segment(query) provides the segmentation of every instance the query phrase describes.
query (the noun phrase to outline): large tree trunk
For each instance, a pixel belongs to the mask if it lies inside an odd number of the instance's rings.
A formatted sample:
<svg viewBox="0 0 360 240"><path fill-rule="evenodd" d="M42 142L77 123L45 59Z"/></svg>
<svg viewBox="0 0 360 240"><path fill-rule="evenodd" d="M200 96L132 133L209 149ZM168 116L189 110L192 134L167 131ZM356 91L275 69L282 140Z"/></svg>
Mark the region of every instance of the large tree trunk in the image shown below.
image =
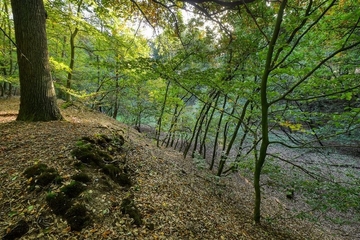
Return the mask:
<svg viewBox="0 0 360 240"><path fill-rule="evenodd" d="M46 18L46 14L42 0L11 0L11 3L13 12L19 69L20 81L20 108L17 120L28 121L42 121L61 120L62 116L57 105L55 91L50 72L45 24Z"/></svg>

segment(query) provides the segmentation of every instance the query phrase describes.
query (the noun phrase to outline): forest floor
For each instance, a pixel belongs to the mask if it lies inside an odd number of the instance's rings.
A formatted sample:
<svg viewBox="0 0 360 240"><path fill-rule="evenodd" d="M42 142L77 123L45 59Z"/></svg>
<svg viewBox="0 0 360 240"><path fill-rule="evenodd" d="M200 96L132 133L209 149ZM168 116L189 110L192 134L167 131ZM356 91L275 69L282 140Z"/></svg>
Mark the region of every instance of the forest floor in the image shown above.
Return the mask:
<svg viewBox="0 0 360 240"><path fill-rule="evenodd" d="M288 211L280 207L277 199L264 197L262 208L263 222L259 225L254 225L252 220L253 200L253 185L245 178L238 176L241 180L236 183L229 178L216 179L211 173L204 170L198 170L191 159L184 159L180 152L170 149L158 148L154 142L130 127L102 114L90 111L83 107L74 105L61 110L66 121L40 122L19 122L15 121L18 110L19 98L0 99L0 237L7 236L22 219L28 224L28 230L21 239L258 239L346 239L330 229L326 229L316 224L293 218ZM61 186L53 184L42 189L28 190L31 180L24 177L24 170L42 162L57 171L63 180L63 186L71 181L72 176L83 171L90 175L91 181L86 184L86 189L74 201L85 206L92 220L80 231L73 231L63 217L53 214L45 199L50 192L61 192ZM121 153L113 154L113 159L125 158L127 165L130 169L132 186L128 188L115 183L99 169L87 167L82 169L75 167L78 161L70 154L81 137L91 137L96 135L123 136L125 140ZM133 195L133 200L142 215L142 223L137 226L132 218L122 212L122 200ZM267 222L267 216L280 216Z"/></svg>

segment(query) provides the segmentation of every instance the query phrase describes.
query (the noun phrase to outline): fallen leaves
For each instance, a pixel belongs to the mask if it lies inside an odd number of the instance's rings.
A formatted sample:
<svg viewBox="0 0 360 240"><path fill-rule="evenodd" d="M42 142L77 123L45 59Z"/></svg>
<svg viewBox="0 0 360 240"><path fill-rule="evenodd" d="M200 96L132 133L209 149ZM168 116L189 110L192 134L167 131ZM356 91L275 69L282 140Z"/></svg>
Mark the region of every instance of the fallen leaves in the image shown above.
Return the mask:
<svg viewBox="0 0 360 240"><path fill-rule="evenodd" d="M1 108L10 104L0 104L0 229L5 230L23 218L33 223L23 239L77 239L81 236L86 239L219 239L306 239L310 237L307 225L292 219L274 229L257 227L252 224L252 192L250 184L236 185L225 179L221 186L211 182L211 174L205 171L199 172L188 159L184 159L178 151L158 148L140 134L104 115L85 110L79 111L74 106L62 111L67 121L38 123L14 122L16 116L1 116L2 112L11 110ZM93 223L79 233L71 231L66 221L52 214L44 201L47 193L27 192L27 186L33 180L25 178L22 171L39 161L55 168L63 177L65 182L71 181L71 177L79 172L74 166L74 160L70 153L78 139L85 135L119 133L125 133L126 147L131 150L124 156L118 156L118 159L126 159L136 178L133 188L134 201L143 217L143 225L136 226L133 219L121 212L121 202L126 196L124 189L113 183L99 171L89 171L92 180L76 201L85 205L87 209L93 213ZM55 186L51 186L56 191L61 191ZM316 239L317 232L311 232Z"/></svg>

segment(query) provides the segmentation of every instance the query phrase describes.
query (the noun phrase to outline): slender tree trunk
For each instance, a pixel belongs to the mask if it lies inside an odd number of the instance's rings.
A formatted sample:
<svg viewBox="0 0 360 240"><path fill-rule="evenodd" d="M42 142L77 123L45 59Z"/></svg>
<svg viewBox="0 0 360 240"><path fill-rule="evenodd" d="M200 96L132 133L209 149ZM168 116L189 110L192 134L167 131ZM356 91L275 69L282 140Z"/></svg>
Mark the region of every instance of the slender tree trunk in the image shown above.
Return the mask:
<svg viewBox="0 0 360 240"><path fill-rule="evenodd" d="M209 169L212 170L215 162L215 159L217 154L218 146L218 138L220 133L220 129L222 121L224 114L224 112L225 111L221 111L220 117L217 125L215 138L214 142L214 146L213 151L212 158ZM225 95L223 105L223 110L225 110L226 105L227 101L227 95Z"/></svg>
<svg viewBox="0 0 360 240"><path fill-rule="evenodd" d="M255 195L254 218L255 223L260 223L261 215L260 207L261 203L261 194L260 181L261 171L266 159L267 150L269 143L268 115L269 105L267 97L267 88L268 78L271 71L271 66L272 58L276 42L279 34L283 16L284 12L287 2L287 0L282 0L278 13L276 22L272 38L270 42L265 65L264 72L262 77L260 94L261 100L261 122L262 128L261 130L262 140L258 159L255 159L254 183Z"/></svg>
<svg viewBox="0 0 360 240"><path fill-rule="evenodd" d="M5 31L7 36L6 37L4 33L3 36L3 50L4 56L8 55L7 58L4 58L4 62L0 62L0 65L2 69L4 77L6 78L12 75L13 73L13 44L11 38L12 40L12 30L11 21L9 17L11 14L8 6L9 2L5 0L3 3L5 13L2 20L4 24L4 28L3 30L5 34ZM7 95L7 97L11 97L13 93L13 85L8 82L4 82L2 86L1 96L3 96ZM4 53L7 52L7 54Z"/></svg>
<svg viewBox="0 0 360 240"><path fill-rule="evenodd" d="M202 106L204 107L201 109L200 115L197 119L195 123L194 130L193 128L192 134L190 140L187 144L186 146L183 154L184 158L186 158L187 154L189 151L191 147L193 141L195 137L196 131L203 113L205 110L207 104L206 103Z"/></svg>
<svg viewBox="0 0 360 240"><path fill-rule="evenodd" d="M73 32L71 32L70 39L70 57L69 70L66 84L66 88L69 90L67 91L71 90L72 85L73 73L75 61L75 38L77 35L79 30L77 24ZM77 18L80 17L80 13L83 0L80 0L78 3L77 7L76 16ZM66 101L69 102L71 101L71 95L68 91L66 94ZM71 9L68 11L71 12Z"/></svg>
<svg viewBox="0 0 360 240"><path fill-rule="evenodd" d="M248 106L250 102L250 100L247 100L243 107L242 112L242 113L239 120L238 121L237 126L236 126L231 139L227 147L227 148L226 152L221 155L221 158L218 170L217 176L221 176L222 173L225 166L226 161L229 155L233 145L235 141L239 131L240 127L244 120L246 111Z"/></svg>
<svg viewBox="0 0 360 240"><path fill-rule="evenodd" d="M211 122L213 118L215 110L216 105L217 106L219 98L220 98L220 91L219 93L218 91L217 96L215 96L216 100L215 101L214 107L211 112L209 119L208 119L204 133L204 135L200 145L200 154L203 154L203 159L206 159L206 142L207 134L209 130Z"/></svg>
<svg viewBox="0 0 360 240"><path fill-rule="evenodd" d="M60 120L62 117L56 102L56 96L50 72L45 24L46 18L46 14L42 0L11 0L15 30L15 34L17 46L17 56L19 67L20 84L21 88L20 108L17 120L30 121L41 121Z"/></svg>
<svg viewBox="0 0 360 240"><path fill-rule="evenodd" d="M66 47L67 39L65 35L63 38L62 46L61 57L63 59L64 59L66 54Z"/></svg>
<svg viewBox="0 0 360 240"><path fill-rule="evenodd" d="M71 33L70 40L70 57L69 70L66 83L66 87L69 92L70 89L71 91L72 83L73 73L75 61L75 38L78 32L78 28L76 27L74 31L74 32ZM69 102L71 101L71 94L68 92L66 94L66 101Z"/></svg>
<svg viewBox="0 0 360 240"><path fill-rule="evenodd" d="M176 104L172 118L171 124L169 129L168 131L168 135L166 145L166 147L169 147L170 143L174 137L175 132L174 131L175 125L177 121L178 111L179 106L180 105ZM166 140L165 138L164 140Z"/></svg>
<svg viewBox="0 0 360 240"><path fill-rule="evenodd" d="M118 115L119 105L119 95L120 91L119 80L119 66L120 64L118 59L116 62L115 79L116 83L115 88L115 95L114 106L114 110L112 116L112 118L116 119ZM119 59L119 56L116 58ZM100 70L99 73L100 75ZM98 56L97 57L98 59Z"/></svg>
<svg viewBox="0 0 360 240"><path fill-rule="evenodd" d="M165 95L163 103L160 114L157 124L156 137L155 135L157 142L157 147L159 147L160 136L161 132L162 120L163 114L164 114L167 101L168 92L169 92L170 81L167 82L167 83Z"/></svg>
<svg viewBox="0 0 360 240"><path fill-rule="evenodd" d="M207 103L203 106L206 108L202 108L206 111L202 111L199 118L200 118L199 125L198 123L198 128L196 132L193 150L192 153L192 158L194 158L197 147L199 141L202 128L203 123L211 107L213 99L214 99L217 94L218 93L214 91L214 92L210 94L211 99L210 102ZM200 149L199 147L199 151L200 153Z"/></svg>

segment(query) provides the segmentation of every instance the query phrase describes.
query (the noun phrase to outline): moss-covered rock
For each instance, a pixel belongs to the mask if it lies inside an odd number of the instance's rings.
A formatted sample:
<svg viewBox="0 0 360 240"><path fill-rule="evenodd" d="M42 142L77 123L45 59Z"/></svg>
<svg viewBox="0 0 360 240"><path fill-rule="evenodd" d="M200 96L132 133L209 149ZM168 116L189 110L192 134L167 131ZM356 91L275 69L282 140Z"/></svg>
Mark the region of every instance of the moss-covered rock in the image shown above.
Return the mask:
<svg viewBox="0 0 360 240"><path fill-rule="evenodd" d="M132 184L132 182L128 174L126 173L120 173L120 174L116 176L116 182L120 185L126 187L130 187Z"/></svg>
<svg viewBox="0 0 360 240"><path fill-rule="evenodd" d="M65 215L65 218L70 226L72 231L81 231L83 227L84 227L90 223L90 218L88 214L87 215L87 210L85 206L83 205L78 204L73 206L69 209L68 210Z"/></svg>
<svg viewBox="0 0 360 240"><path fill-rule="evenodd" d="M131 193L130 195L122 200L121 206L121 210L123 214L127 214L134 220L134 224L138 226L142 225L142 216L139 210L135 204L133 199L133 195Z"/></svg>
<svg viewBox="0 0 360 240"><path fill-rule="evenodd" d="M74 198L80 195L86 188L83 184L77 181L72 181L71 183L61 188L61 192L63 192L66 196L70 198Z"/></svg>
<svg viewBox="0 0 360 240"><path fill-rule="evenodd" d="M71 200L63 193L62 192L58 193L55 193L49 192L46 197L46 201L48 205L56 215L64 215L64 214L71 206Z"/></svg>

